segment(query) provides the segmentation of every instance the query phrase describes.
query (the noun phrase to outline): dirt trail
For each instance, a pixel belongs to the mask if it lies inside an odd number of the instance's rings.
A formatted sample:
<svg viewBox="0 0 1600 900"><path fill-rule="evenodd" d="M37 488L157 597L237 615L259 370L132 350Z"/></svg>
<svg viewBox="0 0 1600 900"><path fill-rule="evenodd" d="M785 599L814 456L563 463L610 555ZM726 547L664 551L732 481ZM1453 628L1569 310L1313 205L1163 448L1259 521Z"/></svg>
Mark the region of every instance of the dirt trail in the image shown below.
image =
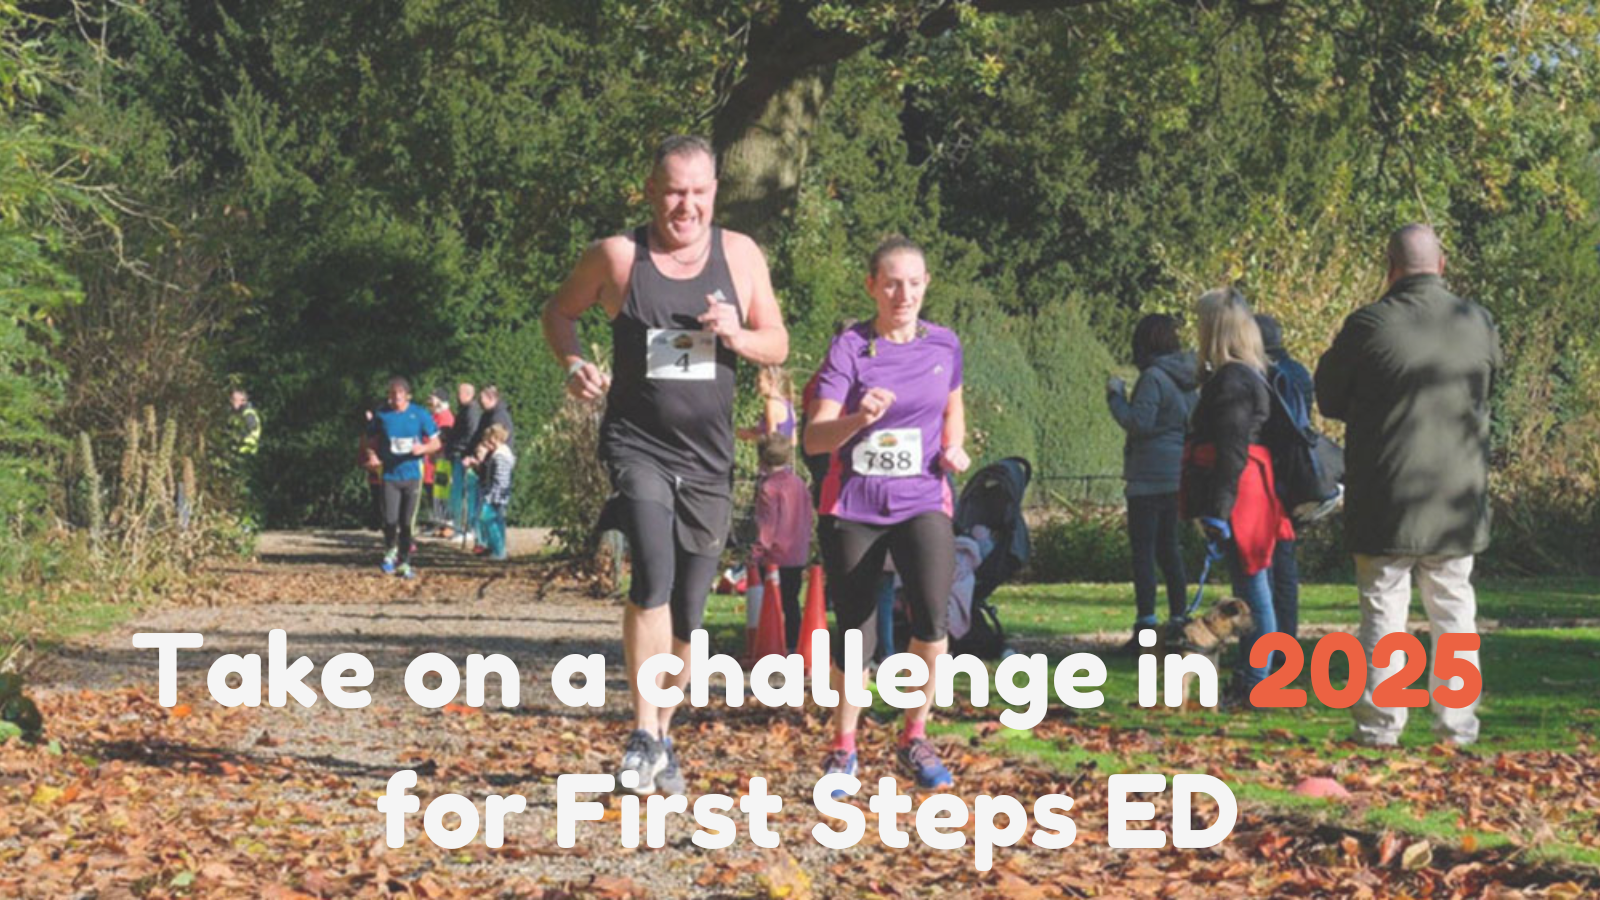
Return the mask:
<svg viewBox="0 0 1600 900"><path fill-rule="evenodd" d="M1011 793L1030 809L1034 798L1057 791L1074 797L1078 843L1063 850L1000 849L992 872L975 872L970 843L961 850L889 849L878 843L874 816L861 845L846 851L825 850L810 835L820 818L809 802L827 732L820 711L712 708L685 711L675 732L694 798L711 792L741 796L757 776L786 801L772 825L783 837L779 849L756 849L738 812L734 846L709 852L692 844L692 820L673 822L663 849L623 849L615 803L602 822L581 824L572 850L556 846L556 777L611 771L628 727L617 601L593 599L549 562L488 563L440 541L426 542L418 559L421 577L412 583L380 575L370 533L265 534L256 560L216 566L196 594L148 612L117 631L80 640L53 654L35 674L36 693L63 753L0 747L0 896L544 897L900 897L1265 896L1312 877L1325 893L1384 895L1429 873L1377 872L1368 866L1383 848L1350 849L1336 828L1297 827L1247 811L1225 844L1205 851L1118 851L1107 847L1105 777L1089 761L1064 772L1012 759L990 711L958 707L948 715L978 723L970 742L941 741L964 798ZM319 667L304 683L319 689L320 665L337 652L361 653L376 670L369 708L219 707L206 692L206 669L222 653L267 655L267 631L286 629L289 657L308 655ZM505 847L443 850L420 836L421 814L408 817L408 846L386 850L376 800L392 773L416 770L422 799L459 792L479 805L488 794L523 794L528 811L507 818ZM429 650L463 664L468 654L505 654L522 670L518 707L420 709L403 692L405 666ZM1095 754L1135 752L1170 761L1172 772L1255 766L1248 746L1079 727L1053 716L1034 733ZM609 663L604 709L559 706L547 687L553 663L570 653L601 653ZM206 648L179 655L179 708L157 706L155 653L132 649L129 636L140 631L202 632ZM893 770L888 729L867 723L862 731L864 793ZM1284 749L1271 764L1288 784L1307 774L1329 774L1313 750ZM1491 862L1475 868L1467 886L1518 881L1518 870ZM514 555L538 548L541 534L514 534ZM1435 866L1462 861L1441 848Z"/></svg>

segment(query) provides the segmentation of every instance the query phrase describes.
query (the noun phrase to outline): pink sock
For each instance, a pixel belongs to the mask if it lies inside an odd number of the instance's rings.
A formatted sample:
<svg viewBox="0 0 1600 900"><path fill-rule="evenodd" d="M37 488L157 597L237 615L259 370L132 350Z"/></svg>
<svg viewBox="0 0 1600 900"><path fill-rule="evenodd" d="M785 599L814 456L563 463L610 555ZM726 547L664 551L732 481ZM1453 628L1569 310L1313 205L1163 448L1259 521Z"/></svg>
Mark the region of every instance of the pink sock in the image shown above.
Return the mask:
<svg viewBox="0 0 1600 900"><path fill-rule="evenodd" d="M913 721L907 720L900 739L901 746L907 746L914 740L926 738L926 720Z"/></svg>
<svg viewBox="0 0 1600 900"><path fill-rule="evenodd" d="M856 734L854 731L835 736L833 747L834 749L852 753L856 751Z"/></svg>

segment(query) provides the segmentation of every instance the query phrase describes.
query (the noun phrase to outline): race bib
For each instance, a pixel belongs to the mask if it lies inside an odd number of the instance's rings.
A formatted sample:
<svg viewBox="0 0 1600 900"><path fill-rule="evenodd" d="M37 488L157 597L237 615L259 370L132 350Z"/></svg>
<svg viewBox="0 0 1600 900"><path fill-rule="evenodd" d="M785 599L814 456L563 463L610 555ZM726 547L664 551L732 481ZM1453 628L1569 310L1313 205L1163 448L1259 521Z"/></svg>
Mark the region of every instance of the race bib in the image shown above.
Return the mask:
<svg viewBox="0 0 1600 900"><path fill-rule="evenodd" d="M921 430L913 428L874 431L854 447L852 454L852 469L858 475L880 477L909 477L922 474L923 455Z"/></svg>
<svg viewBox="0 0 1600 900"><path fill-rule="evenodd" d="M647 378L655 380L713 381L716 377L716 336L709 331L666 329L649 329L647 335Z"/></svg>
<svg viewBox="0 0 1600 900"><path fill-rule="evenodd" d="M390 452L391 456L400 457L410 456L413 452L416 441L412 438L391 438L389 444Z"/></svg>

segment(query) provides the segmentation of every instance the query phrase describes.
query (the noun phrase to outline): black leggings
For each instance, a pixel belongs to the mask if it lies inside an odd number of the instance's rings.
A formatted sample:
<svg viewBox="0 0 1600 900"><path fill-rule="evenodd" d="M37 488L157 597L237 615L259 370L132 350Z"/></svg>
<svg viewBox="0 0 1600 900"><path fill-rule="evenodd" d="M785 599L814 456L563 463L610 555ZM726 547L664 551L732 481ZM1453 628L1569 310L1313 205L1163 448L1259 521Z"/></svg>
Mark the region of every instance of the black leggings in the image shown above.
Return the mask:
<svg viewBox="0 0 1600 900"><path fill-rule="evenodd" d="M396 540L398 535L398 562L408 563L413 539L413 521L419 497L419 479L403 481L385 481L383 485L383 528L386 552L396 549Z"/></svg>
<svg viewBox="0 0 1600 900"><path fill-rule="evenodd" d="M371 530L381 531L384 519L383 506L383 498L384 490L382 481L369 482L367 486L369 495L368 526Z"/></svg>
<svg viewBox="0 0 1600 900"><path fill-rule="evenodd" d="M719 556L697 555L683 551L676 537L675 518L672 510L657 502L622 497L613 500L623 533L628 541L632 576L629 599L635 606L650 610L670 603L673 635L676 640L687 642L692 631L701 627L708 594L718 572Z"/></svg>
<svg viewBox="0 0 1600 900"><path fill-rule="evenodd" d="M1180 546L1178 497L1177 493L1127 497L1127 522L1132 554L1136 607L1136 627L1153 624L1156 618L1157 572L1158 565L1165 582L1169 619L1178 619L1186 610L1186 575Z"/></svg>
<svg viewBox="0 0 1600 900"><path fill-rule="evenodd" d="M834 661L842 670L844 662L844 635L851 628L861 629L864 653L869 658L877 646L877 595L886 557L890 555L904 584L913 638L932 643L947 637L948 606L955 568L954 536L950 517L942 513L931 511L891 525L873 525L830 517L824 520L819 538L829 581L836 586L835 609L837 630L832 643Z"/></svg>

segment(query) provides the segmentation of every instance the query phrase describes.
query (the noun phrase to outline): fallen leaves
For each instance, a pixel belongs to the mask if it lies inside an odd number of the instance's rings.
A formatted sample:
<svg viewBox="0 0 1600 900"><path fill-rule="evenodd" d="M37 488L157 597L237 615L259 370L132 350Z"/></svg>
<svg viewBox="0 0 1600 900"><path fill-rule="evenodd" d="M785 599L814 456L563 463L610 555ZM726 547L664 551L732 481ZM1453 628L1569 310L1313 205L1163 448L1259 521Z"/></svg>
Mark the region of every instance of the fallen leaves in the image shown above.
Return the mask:
<svg viewBox="0 0 1600 900"><path fill-rule="evenodd" d="M1433 851L1430 842L1423 840L1408 845L1401 854L1401 866L1408 871L1416 871L1427 867L1433 863Z"/></svg>
<svg viewBox="0 0 1600 900"><path fill-rule="evenodd" d="M759 878L768 900L811 900L812 894L811 879L791 855L780 852L768 865Z"/></svg>
<svg viewBox="0 0 1600 900"><path fill-rule="evenodd" d="M559 849L553 836L552 783L562 773L608 771L624 733L615 720L529 705L512 713L452 703L433 711L407 705L371 712L375 722L338 740L305 731L315 713L197 703L166 710L139 689L48 693L52 747L0 746L0 896L258 896L282 900L383 897L439 900L491 895L563 900L715 895L773 900L931 896L1044 900L1086 896L1547 897L1569 900L1594 894L1600 880L1537 868L1517 848L1582 840L1600 818L1600 760L1592 752L1473 754L1433 752L1328 760L1323 747L1292 734L1218 733L1193 738L1104 727L1053 715L1033 734L1084 759L1054 767L1011 754L991 711L964 707L940 717L970 723L972 739L935 738L954 767L961 796L1010 794L1027 805L1046 792L1071 795L1079 841L1066 850L1045 852L1028 843L997 851L992 872L975 872L969 853L881 847L872 815L864 844L847 852L824 851L810 840L810 793L827 728L815 710L713 709L686 715L676 734L693 793L739 793L758 775L787 802L772 822L785 841L777 851L753 849L743 837L727 851L706 852L688 843L693 824L671 825L665 849L624 850L617 842L619 805L607 805L602 823L583 823L578 848ZM1237 828L1224 844L1206 851L1118 851L1107 846L1105 777L1116 769L1093 760L1161 760L1157 770L1207 772L1229 782L1323 797L1303 819L1242 803ZM445 851L419 836L421 815L410 816L407 846L388 849L374 802L388 775L403 767L419 772L421 801L454 790L480 801L489 793L528 795L529 813L508 819L505 846ZM393 583L350 575L297 573L250 587L253 602L308 602L351 588L350 605ZM1460 836L1420 840L1395 833L1371 834L1365 812L1403 804L1415 818L1455 823ZM862 781L896 772L890 730L868 722L863 731ZM1156 797L1156 827L1171 830L1170 798Z"/></svg>

